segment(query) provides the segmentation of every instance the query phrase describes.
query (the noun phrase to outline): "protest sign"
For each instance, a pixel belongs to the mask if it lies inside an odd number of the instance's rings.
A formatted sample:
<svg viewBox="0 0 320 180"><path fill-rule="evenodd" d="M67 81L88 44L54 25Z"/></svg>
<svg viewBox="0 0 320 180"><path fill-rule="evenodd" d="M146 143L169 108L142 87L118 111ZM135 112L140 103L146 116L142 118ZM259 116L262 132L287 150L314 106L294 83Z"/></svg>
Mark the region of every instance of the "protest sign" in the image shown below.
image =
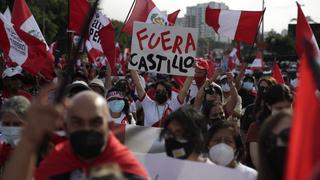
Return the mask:
<svg viewBox="0 0 320 180"><path fill-rule="evenodd" d="M206 163L183 160L167 157L165 153L147 154L143 154L135 153L136 158L142 163L148 172L151 180L197 180L195 179L204 180L245 180L245 174L244 174L238 170L221 166Z"/></svg>
<svg viewBox="0 0 320 180"><path fill-rule="evenodd" d="M146 127L127 124L118 124L114 123L109 125L109 126L112 131L121 142L128 147L131 151L139 153L158 153L165 152L164 141L160 141L159 136L162 128Z"/></svg>
<svg viewBox="0 0 320 180"><path fill-rule="evenodd" d="M134 25L132 37L131 54L131 59L128 65L129 69L165 74L189 76L194 76L194 70L193 65L195 61L196 50L197 44L197 28L188 28L164 26L139 22L135 22Z"/></svg>

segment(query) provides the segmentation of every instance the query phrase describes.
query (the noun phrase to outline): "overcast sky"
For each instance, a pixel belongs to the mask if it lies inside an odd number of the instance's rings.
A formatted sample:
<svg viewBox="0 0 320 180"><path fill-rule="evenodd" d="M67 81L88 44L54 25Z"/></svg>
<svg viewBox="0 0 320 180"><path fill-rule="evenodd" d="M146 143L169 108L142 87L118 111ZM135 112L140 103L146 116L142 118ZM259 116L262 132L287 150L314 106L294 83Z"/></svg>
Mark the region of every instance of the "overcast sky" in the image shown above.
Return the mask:
<svg viewBox="0 0 320 180"><path fill-rule="evenodd" d="M268 31L272 29L277 30L275 31L280 32L284 29L287 29L289 23L291 18L296 18L297 14L297 10L296 5L294 0L265 0L265 5L267 9L265 13L265 31ZM124 21L127 14L133 1L134 0L102 0L101 5L104 9L107 14L110 18L119 20ZM152 0L160 10L167 10L169 13L181 8L181 11L179 17L183 17L186 12L186 6L193 6L199 3L211 2L208 0ZM239 10L262 10L262 0L220 0L214 2L222 2L229 6L230 9ZM304 6L302 8L306 16L311 16L314 21L320 23L320 0L298 0L298 2Z"/></svg>

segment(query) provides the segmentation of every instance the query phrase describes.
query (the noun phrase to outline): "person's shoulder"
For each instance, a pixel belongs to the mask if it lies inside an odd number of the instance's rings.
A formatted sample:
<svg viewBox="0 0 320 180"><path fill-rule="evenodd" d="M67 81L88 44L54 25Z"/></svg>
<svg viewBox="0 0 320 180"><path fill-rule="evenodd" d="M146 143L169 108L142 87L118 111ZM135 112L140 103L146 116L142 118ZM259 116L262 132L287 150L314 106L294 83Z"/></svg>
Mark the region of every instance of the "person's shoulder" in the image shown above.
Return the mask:
<svg viewBox="0 0 320 180"><path fill-rule="evenodd" d="M246 174L247 180L252 180L256 179L257 175L257 171L254 169L244 165L241 163L239 163L236 168L237 169Z"/></svg>

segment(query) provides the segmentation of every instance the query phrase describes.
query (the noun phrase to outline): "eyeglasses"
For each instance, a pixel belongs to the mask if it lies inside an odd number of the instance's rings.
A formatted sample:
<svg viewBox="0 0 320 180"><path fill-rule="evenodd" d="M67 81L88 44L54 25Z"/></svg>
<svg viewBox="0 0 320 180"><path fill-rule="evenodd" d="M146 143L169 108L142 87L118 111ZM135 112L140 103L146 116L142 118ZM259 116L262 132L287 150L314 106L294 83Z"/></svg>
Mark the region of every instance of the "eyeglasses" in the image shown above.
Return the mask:
<svg viewBox="0 0 320 180"><path fill-rule="evenodd" d="M284 145L287 145L289 141L290 133L290 128L285 128L287 129L283 129L278 135L271 133L267 138L266 143L265 141L266 146L270 147L268 149L270 150L275 147L278 146L277 143L278 137L281 140Z"/></svg>

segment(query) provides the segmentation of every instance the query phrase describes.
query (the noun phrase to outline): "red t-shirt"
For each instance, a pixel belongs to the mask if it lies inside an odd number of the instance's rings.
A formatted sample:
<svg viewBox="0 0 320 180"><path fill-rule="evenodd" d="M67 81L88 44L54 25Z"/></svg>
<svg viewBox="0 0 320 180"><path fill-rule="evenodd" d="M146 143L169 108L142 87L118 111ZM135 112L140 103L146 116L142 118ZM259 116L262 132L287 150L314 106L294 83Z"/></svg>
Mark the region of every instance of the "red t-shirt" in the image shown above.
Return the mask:
<svg viewBox="0 0 320 180"><path fill-rule="evenodd" d="M253 142L258 142L259 138L259 132L260 128L257 123L258 122L255 122L251 123L251 124L248 130L246 142L248 143Z"/></svg>

